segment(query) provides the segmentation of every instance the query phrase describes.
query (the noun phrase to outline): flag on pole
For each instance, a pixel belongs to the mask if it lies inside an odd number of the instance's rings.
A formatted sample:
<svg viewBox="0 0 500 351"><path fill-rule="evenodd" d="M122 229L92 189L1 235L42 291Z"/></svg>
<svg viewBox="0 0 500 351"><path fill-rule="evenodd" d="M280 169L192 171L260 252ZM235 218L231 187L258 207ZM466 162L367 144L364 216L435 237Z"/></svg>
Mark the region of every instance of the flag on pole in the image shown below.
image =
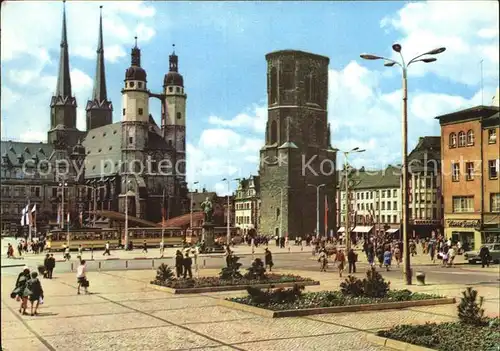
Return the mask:
<svg viewBox="0 0 500 351"><path fill-rule="evenodd" d="M57 224L60 224L61 222L61 207L62 206L58 205L57 214Z"/></svg>
<svg viewBox="0 0 500 351"><path fill-rule="evenodd" d="M34 222L33 219L33 214L34 210L33 209L37 210L36 209L35 205L31 211L28 211L28 224L31 228L32 227Z"/></svg>
<svg viewBox="0 0 500 351"><path fill-rule="evenodd" d="M26 225L26 213L28 205L27 207L26 205L26 207L22 209L22 213L21 222L20 222L22 226Z"/></svg>
<svg viewBox="0 0 500 351"><path fill-rule="evenodd" d="M29 204L28 204L25 209L25 213L24 211L26 217L25 224L28 226L32 225L31 224L30 217L31 213L29 211Z"/></svg>
<svg viewBox="0 0 500 351"><path fill-rule="evenodd" d="M33 222L33 226L35 229L35 233L36 231L36 217L37 205L35 204L32 209L31 212L32 212Z"/></svg>
<svg viewBox="0 0 500 351"><path fill-rule="evenodd" d="M328 235L328 212L329 210L327 196L325 193L325 211L324 215L325 235L326 238Z"/></svg>

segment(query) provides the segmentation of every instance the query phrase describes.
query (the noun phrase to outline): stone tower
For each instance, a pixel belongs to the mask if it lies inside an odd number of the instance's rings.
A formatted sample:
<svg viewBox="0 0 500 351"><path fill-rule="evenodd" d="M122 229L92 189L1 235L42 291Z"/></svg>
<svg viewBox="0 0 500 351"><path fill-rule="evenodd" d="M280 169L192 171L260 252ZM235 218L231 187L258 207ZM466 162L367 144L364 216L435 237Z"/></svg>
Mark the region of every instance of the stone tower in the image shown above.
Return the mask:
<svg viewBox="0 0 500 351"><path fill-rule="evenodd" d="M146 209L146 199L141 198L139 188L143 181L142 175L147 164L146 150L148 146L149 114L149 92L147 88L146 72L141 66L141 53L136 41L135 47L131 49L131 65L126 71L124 83L124 89L122 89L122 138L121 142L122 162L122 179L132 183L134 188L136 189L135 200L129 208L129 213L138 217L144 217ZM129 186L122 186L122 195ZM127 197L131 196L129 190ZM124 210L121 203L120 208Z"/></svg>
<svg viewBox="0 0 500 351"><path fill-rule="evenodd" d="M87 130L94 129L112 123L112 114L113 110L112 103L107 98L104 56L103 34L102 23L102 6L100 6L101 12L100 16L97 52L96 73L94 81L94 85L92 99L87 102L86 111L86 120Z"/></svg>
<svg viewBox="0 0 500 351"><path fill-rule="evenodd" d="M179 165L176 170L180 171L175 176L180 182L185 181L185 161L186 139L186 102L187 96L184 90L183 77L178 71L178 57L174 50L169 57L169 71L165 76L163 86L166 99L166 113L162 113L162 128L163 136L169 146L172 146L175 150L174 155L174 163Z"/></svg>
<svg viewBox="0 0 500 351"><path fill-rule="evenodd" d="M325 194L328 202L327 222L328 235L332 229L336 231L336 203L335 198L336 180L335 167L336 153L331 151L329 125L327 121L328 71L329 58L301 51L285 50L266 54L267 65L268 119L266 126L265 143L260 152L261 210L261 233L287 236L291 239L315 233L317 220L317 190L314 186L325 184L320 190L319 203L319 231L321 236L325 235Z"/></svg>
<svg viewBox="0 0 500 351"><path fill-rule="evenodd" d="M65 6L63 8L62 33L60 47L60 54L58 76L55 94L52 96L50 106L50 129L48 132L48 143L53 144L56 150L67 150L72 146L77 144L79 139L83 134L76 129L76 116L77 104L76 99L72 94L69 60Z"/></svg>

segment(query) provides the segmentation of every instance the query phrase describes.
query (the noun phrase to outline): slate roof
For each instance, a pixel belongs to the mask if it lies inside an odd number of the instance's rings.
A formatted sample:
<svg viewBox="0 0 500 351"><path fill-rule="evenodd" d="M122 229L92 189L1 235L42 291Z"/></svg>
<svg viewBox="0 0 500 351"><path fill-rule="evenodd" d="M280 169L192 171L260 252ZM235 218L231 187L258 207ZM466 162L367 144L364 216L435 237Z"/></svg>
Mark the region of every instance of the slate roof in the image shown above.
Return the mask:
<svg viewBox="0 0 500 351"><path fill-rule="evenodd" d="M420 137L416 147L412 150L408 156L408 160L409 168L410 172L419 172L425 170L425 162L427 159L428 166L428 170L432 171L435 166L437 160L437 166L439 166L441 161L441 138L438 136L428 136L424 137Z"/></svg>
<svg viewBox="0 0 500 351"><path fill-rule="evenodd" d="M121 122L114 123L90 130L86 136L82 143L86 150L85 167L85 178L95 178L104 175L110 176L118 173L121 159Z"/></svg>
<svg viewBox="0 0 500 351"><path fill-rule="evenodd" d="M399 166L395 166L389 165L386 169L382 170L366 170L362 169L353 171L355 172L351 177L355 183L353 187L356 190L366 189L381 188L391 188L400 186L400 179L401 169ZM344 181L342 176L339 182L339 188L342 192L344 188Z"/></svg>
<svg viewBox="0 0 500 351"><path fill-rule="evenodd" d="M5 156L13 166L22 166L23 161L36 157L39 161L49 159L53 152L54 151L53 146L47 143L31 143L27 142L5 141L1 141L0 145L0 151L2 158L2 163ZM22 159L19 159L19 156L22 156Z"/></svg>

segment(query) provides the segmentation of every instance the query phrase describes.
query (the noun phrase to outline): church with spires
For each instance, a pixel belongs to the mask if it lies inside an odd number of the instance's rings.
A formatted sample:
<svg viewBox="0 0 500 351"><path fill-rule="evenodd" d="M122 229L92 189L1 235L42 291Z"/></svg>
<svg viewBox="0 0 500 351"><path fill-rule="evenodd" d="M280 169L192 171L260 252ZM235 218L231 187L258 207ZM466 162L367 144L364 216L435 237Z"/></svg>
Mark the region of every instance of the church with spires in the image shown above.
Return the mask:
<svg viewBox="0 0 500 351"><path fill-rule="evenodd" d="M101 6L97 48L97 60L93 91L92 95L86 103L86 130L78 130L77 125L77 102L72 93L65 8L63 12L58 76L55 92L50 101L50 126L46 143L30 143L2 140L1 147L2 234L20 232L20 216L27 203L37 204L39 228L48 228L56 225L58 214L69 212L72 227L78 227L90 225L111 226L118 218L112 214L124 213L127 206L129 215L144 223L157 223L161 221L163 209L167 219L188 213L189 205L186 178L186 96L183 78L178 69L178 56L173 51L169 58L169 71L163 78L163 91L154 93L148 89L147 72L141 64L141 52L136 39L130 55L130 66L125 69L119 122L113 123L114 104L108 99L106 80ZM161 125L157 124L150 113L149 104L152 97L161 101Z"/></svg>

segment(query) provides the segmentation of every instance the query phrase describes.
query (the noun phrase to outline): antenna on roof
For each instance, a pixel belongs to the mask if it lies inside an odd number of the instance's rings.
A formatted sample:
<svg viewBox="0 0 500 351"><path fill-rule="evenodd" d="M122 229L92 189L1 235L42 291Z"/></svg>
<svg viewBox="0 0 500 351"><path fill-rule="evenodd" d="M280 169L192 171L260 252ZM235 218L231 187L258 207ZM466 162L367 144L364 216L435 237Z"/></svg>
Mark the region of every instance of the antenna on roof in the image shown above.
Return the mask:
<svg viewBox="0 0 500 351"><path fill-rule="evenodd" d="M480 62L481 78L481 105L484 105L484 101L483 84L483 60L482 58Z"/></svg>

